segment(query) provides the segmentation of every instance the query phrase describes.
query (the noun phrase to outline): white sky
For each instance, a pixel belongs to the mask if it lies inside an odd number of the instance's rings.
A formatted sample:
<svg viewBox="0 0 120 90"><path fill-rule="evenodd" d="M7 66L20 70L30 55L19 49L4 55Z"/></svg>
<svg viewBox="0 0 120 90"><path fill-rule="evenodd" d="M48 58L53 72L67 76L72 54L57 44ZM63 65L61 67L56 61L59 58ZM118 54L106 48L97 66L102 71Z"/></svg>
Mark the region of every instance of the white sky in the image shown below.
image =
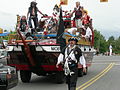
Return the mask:
<svg viewBox="0 0 120 90"><path fill-rule="evenodd" d="M68 0L69 2L70 3L66 6L61 6L66 10L73 10L76 1L80 1L82 6L86 9L87 9L89 14L93 19L93 26L98 30L99 30L104 33L104 32L109 31L111 35L115 33L120 36L120 13L119 9L120 7L120 0L107 0L110 2L106 3L100 3L100 0ZM17 14L22 15L26 15L28 10L29 5L30 7L30 2L34 0L0 0L0 27L4 29L11 30L9 29L14 29L15 27L16 20L16 16ZM42 13L50 15L52 14L52 10L54 6L54 5L59 3L59 0L36 0L37 4L38 2L37 6Z"/></svg>

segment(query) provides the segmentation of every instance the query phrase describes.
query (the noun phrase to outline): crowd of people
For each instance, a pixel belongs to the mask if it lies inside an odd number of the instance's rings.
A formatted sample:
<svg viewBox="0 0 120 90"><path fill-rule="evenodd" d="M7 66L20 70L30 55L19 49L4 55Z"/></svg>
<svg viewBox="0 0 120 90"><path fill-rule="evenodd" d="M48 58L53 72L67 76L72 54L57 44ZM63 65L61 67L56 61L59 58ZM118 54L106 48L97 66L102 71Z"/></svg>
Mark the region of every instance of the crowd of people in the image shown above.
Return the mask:
<svg viewBox="0 0 120 90"><path fill-rule="evenodd" d="M92 24L92 20L88 14L88 11L84 9L84 7L80 5L80 2L76 2L76 6L72 12L72 10L68 11L64 11L63 9L64 14L65 12L64 16L67 16L65 15L70 16L67 19L71 18L73 15L74 13L74 16L73 21L75 22L74 25L69 24L68 22L64 22L65 28L70 27L70 28L74 28L75 29L70 29L74 31L67 30L69 31L68 32L70 31L71 34L74 34L72 33L71 32L78 32L78 31L80 32L82 37L89 40L90 42L91 40L91 38L93 29ZM21 16L20 22L17 26L17 28L19 28L21 32L26 32L30 27L34 33L36 29L42 28L43 31L47 26L45 25L45 21L44 23L45 19L43 22L42 20L38 21L38 14L37 14L38 12L44 17L48 15L42 13L37 7L37 3L34 1L33 0L30 4L30 7L28 9L27 17L25 16ZM55 23L57 27L58 22L59 22L58 20L59 16L58 12L60 12L60 6L54 5L56 6L52 9L57 12L53 13L53 16L54 18L50 20L54 20L51 22L55 22L51 25L55 25ZM85 32L87 33L82 33ZM54 28L56 29L58 28ZM53 31L55 31L54 29Z"/></svg>
<svg viewBox="0 0 120 90"><path fill-rule="evenodd" d="M72 12L70 13L69 14L70 17L72 17L74 13L74 16L73 21L75 22L72 26L72 28L66 30L66 32L70 33L71 34L75 34L75 32L79 32L80 33L79 37L80 36L84 39L91 42L92 38L92 33L93 35L92 31L93 32L92 22L92 18L88 15L88 11L84 9L84 7L80 5L80 2L76 2L76 6ZM68 26L69 28L69 25L70 24L66 23Z"/></svg>
<svg viewBox="0 0 120 90"><path fill-rule="evenodd" d="M37 3L34 1L33 0L30 4L30 7L28 9L27 18L25 15L21 16L20 21L17 26L18 30L19 28L21 32L26 32L29 28L33 30L32 31L39 28L38 21L38 13L37 15L38 11L41 15L45 16L46 15L42 13L37 7ZM34 24L32 24L33 21ZM28 22L27 23L27 21L28 21Z"/></svg>

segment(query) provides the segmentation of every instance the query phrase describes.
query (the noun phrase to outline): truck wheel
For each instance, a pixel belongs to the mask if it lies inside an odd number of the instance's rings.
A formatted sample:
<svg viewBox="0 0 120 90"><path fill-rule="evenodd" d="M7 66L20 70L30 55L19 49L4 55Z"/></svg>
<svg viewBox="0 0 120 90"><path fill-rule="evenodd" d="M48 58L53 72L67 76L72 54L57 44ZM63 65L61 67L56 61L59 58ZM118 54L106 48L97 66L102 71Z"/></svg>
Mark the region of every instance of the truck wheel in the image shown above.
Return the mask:
<svg viewBox="0 0 120 90"><path fill-rule="evenodd" d="M83 72L84 75L87 75L88 69L86 66L86 72Z"/></svg>
<svg viewBox="0 0 120 90"><path fill-rule="evenodd" d="M31 78L31 71L20 70L20 77L22 82L25 83L29 83Z"/></svg>
<svg viewBox="0 0 120 90"><path fill-rule="evenodd" d="M78 71L78 77L82 77L83 75L83 68L79 68Z"/></svg>
<svg viewBox="0 0 120 90"><path fill-rule="evenodd" d="M56 74L56 83L61 84L64 82L64 72L62 71L58 71Z"/></svg>

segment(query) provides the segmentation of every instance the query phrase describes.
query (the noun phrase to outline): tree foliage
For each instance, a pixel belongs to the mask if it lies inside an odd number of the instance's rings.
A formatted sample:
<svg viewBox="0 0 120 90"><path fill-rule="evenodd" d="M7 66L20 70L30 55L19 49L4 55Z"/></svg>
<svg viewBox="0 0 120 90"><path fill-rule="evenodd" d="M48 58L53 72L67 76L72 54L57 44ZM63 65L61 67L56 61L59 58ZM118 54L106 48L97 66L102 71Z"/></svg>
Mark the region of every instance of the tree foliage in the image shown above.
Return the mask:
<svg viewBox="0 0 120 90"><path fill-rule="evenodd" d="M120 55L120 36L118 39L114 40L113 44L112 42L113 48L113 52L117 53L118 54L119 53Z"/></svg>
<svg viewBox="0 0 120 90"><path fill-rule="evenodd" d="M115 39L114 36L110 36L107 41L106 41L105 37L99 32L100 31L94 30L94 46L96 50L100 53L110 52L109 51L109 45L112 45L113 49L113 53L120 54L120 35L118 39Z"/></svg>
<svg viewBox="0 0 120 90"><path fill-rule="evenodd" d="M4 36L0 37L0 43L4 40L8 40L9 38L9 34L8 36ZM10 30L10 34L16 34L16 31L14 31ZM8 30L4 30L4 32L8 32Z"/></svg>

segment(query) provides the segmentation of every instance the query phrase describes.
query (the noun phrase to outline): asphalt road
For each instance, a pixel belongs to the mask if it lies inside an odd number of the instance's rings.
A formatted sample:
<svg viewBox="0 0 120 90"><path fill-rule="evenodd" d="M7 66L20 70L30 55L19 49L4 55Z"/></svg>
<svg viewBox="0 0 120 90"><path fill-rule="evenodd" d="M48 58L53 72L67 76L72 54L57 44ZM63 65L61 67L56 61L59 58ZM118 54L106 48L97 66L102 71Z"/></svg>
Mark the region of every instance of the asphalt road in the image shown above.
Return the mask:
<svg viewBox="0 0 120 90"><path fill-rule="evenodd" d="M88 75L84 76L83 78L79 78L78 81L77 90L120 90L119 87L120 89L120 78L119 80L120 76L120 56L95 56L93 62L92 66L89 69Z"/></svg>
<svg viewBox="0 0 120 90"><path fill-rule="evenodd" d="M91 67L88 70L88 74L82 77L79 77L77 83L77 89L75 90L119 90L120 86L120 56L94 56L93 62ZM54 80L54 77L50 76L46 77L40 76L42 77L36 76L35 74L32 75L32 79L30 83L22 83L20 79L19 82L17 86L9 90L67 90L67 85L65 83L61 84L56 84ZM0 61L5 63L5 60L0 60Z"/></svg>

